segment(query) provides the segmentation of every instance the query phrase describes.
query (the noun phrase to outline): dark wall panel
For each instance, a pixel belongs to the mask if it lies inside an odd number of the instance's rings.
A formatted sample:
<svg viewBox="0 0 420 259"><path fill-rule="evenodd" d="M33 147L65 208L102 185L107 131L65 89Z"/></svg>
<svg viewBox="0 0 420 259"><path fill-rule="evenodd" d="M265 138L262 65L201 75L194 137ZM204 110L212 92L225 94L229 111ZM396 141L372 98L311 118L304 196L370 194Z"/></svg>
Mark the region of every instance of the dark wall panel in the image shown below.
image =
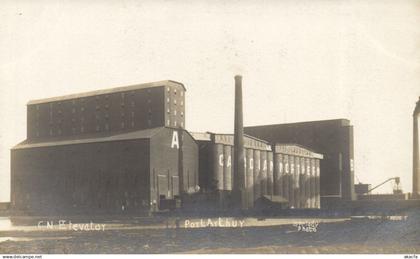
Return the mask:
<svg viewBox="0 0 420 259"><path fill-rule="evenodd" d="M353 128L348 120L341 119L335 120L319 121L296 123L271 125L247 127L244 128L245 133L265 140L274 143L294 143L302 145L324 155L324 159L320 163L321 172L320 179L320 194L323 196L338 196L345 200L354 199L354 187L353 152ZM340 170L340 155L342 160L342 170Z"/></svg>
<svg viewBox="0 0 420 259"><path fill-rule="evenodd" d="M125 211L147 210L149 206L149 164L148 141L131 140L129 141L121 141L33 148L12 150L12 181L13 189L12 202L16 209L36 211L42 214L58 213L64 211L68 213L90 213L101 212L118 213Z"/></svg>

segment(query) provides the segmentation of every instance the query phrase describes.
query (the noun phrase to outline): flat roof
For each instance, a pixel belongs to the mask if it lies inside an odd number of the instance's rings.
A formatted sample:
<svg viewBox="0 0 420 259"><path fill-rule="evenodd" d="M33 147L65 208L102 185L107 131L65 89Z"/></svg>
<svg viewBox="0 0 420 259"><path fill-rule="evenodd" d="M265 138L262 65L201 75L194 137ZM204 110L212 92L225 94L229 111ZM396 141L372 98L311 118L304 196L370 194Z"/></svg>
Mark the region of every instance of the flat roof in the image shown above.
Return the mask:
<svg viewBox="0 0 420 259"><path fill-rule="evenodd" d="M170 80L162 80L164 81L159 81L133 85L117 87L99 90L85 92L55 97L45 98L41 99L31 100L26 105L31 105L45 103L60 101L93 96L113 93L122 92L141 89L157 87L172 85L177 85L182 86L186 92L185 86L181 83L176 81Z"/></svg>
<svg viewBox="0 0 420 259"><path fill-rule="evenodd" d="M299 156L312 158L323 159L323 155L319 153L317 153L310 149L304 146L298 144L290 143L276 143L274 146L274 150L272 150L276 153L282 153L286 154Z"/></svg>
<svg viewBox="0 0 420 259"><path fill-rule="evenodd" d="M244 129L251 128L268 127L285 126L302 125L306 124L306 125L310 124L329 123L341 123L342 126L349 126L350 124L350 119L340 118L338 119L321 120L313 121L306 121L296 122L286 123L270 124L260 125L244 126Z"/></svg>

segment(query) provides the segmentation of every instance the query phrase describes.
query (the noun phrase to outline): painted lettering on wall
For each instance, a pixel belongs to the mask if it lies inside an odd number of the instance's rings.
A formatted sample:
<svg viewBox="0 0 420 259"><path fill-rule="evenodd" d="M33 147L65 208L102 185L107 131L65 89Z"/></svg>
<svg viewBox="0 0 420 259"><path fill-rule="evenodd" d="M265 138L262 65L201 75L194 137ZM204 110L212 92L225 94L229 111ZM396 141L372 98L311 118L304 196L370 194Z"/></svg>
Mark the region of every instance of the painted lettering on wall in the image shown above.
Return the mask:
<svg viewBox="0 0 420 259"><path fill-rule="evenodd" d="M171 147L172 148L177 147L175 148L179 149L179 142L178 131L173 131L173 133Z"/></svg>
<svg viewBox="0 0 420 259"><path fill-rule="evenodd" d="M223 168L224 162L224 156L225 155L221 154L219 156L219 166L222 166Z"/></svg>
<svg viewBox="0 0 420 259"><path fill-rule="evenodd" d="M252 170L254 169L254 162L253 158L250 158L248 162L248 160L245 160L246 164L245 163L245 167L246 169L249 164L249 169ZM218 162L219 166L223 167L225 163L224 155L222 154L220 154L218 158ZM231 166L232 159L231 156L228 156L226 163L227 168L228 167L232 167ZM267 160L263 160L262 162L263 164L263 170L267 170ZM256 165L258 171L260 168L260 163L261 161L257 160L257 164ZM273 161L270 161L270 169L272 172L273 168ZM281 169L282 168L282 164L280 164Z"/></svg>
<svg viewBox="0 0 420 259"><path fill-rule="evenodd" d="M264 160L263 163L263 171L266 171L267 169L267 160Z"/></svg>

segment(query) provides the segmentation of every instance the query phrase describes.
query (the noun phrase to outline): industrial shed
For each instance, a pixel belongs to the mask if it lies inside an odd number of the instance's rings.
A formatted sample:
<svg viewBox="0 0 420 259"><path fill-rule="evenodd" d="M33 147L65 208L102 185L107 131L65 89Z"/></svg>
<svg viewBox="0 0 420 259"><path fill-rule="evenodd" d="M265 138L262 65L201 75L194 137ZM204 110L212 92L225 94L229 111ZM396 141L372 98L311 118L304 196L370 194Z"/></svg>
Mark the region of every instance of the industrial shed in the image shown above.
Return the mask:
<svg viewBox="0 0 420 259"><path fill-rule="evenodd" d="M314 121L282 124L251 126L243 128L245 133L268 141L274 143L295 143L301 145L324 155L324 159L320 163L321 172L320 175L320 191L322 203L326 206L331 203L337 202L345 204L349 201L355 199L354 186L354 156L353 133L353 127L348 119L336 119L332 120Z"/></svg>
<svg viewBox="0 0 420 259"><path fill-rule="evenodd" d="M87 213L133 213L157 211L168 201L173 201L183 193L187 195L198 191L198 147L195 141L187 131L180 129L160 127L156 128L108 136L96 136L92 138L38 142L25 141L14 147L11 152L12 199L12 205L15 210L27 211L38 214L55 214L64 212L68 214Z"/></svg>
<svg viewBox="0 0 420 259"><path fill-rule="evenodd" d="M265 141L245 134L244 138L245 172L245 188L247 209L253 208L256 201L262 197L269 197L274 201L280 197L287 200L289 208L320 208L320 190L319 186L320 162L323 156L299 145L293 144L276 144L272 145ZM191 133L199 144L199 183L204 192L216 192L219 206L223 208L230 206L229 202L233 184L233 160L234 136L230 134L202 133Z"/></svg>

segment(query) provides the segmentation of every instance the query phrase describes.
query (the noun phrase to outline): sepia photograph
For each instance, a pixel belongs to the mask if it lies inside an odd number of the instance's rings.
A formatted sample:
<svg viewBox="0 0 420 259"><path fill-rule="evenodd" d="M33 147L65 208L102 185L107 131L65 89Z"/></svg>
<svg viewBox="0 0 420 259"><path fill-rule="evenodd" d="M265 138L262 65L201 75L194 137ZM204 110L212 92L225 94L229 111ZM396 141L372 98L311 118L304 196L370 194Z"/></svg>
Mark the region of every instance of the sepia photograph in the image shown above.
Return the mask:
<svg viewBox="0 0 420 259"><path fill-rule="evenodd" d="M420 1L414 0L343 0L255 1L164 0L80 1L61 0L21 1L4 0L0 4L0 251L1 258L96 257L107 254L122 256L160 254L219 255L223 254L258 255L278 254L285 257L310 257L316 254L365 257L381 256L404 259L417 259L420 252L420 162L419 145L420 89Z"/></svg>

